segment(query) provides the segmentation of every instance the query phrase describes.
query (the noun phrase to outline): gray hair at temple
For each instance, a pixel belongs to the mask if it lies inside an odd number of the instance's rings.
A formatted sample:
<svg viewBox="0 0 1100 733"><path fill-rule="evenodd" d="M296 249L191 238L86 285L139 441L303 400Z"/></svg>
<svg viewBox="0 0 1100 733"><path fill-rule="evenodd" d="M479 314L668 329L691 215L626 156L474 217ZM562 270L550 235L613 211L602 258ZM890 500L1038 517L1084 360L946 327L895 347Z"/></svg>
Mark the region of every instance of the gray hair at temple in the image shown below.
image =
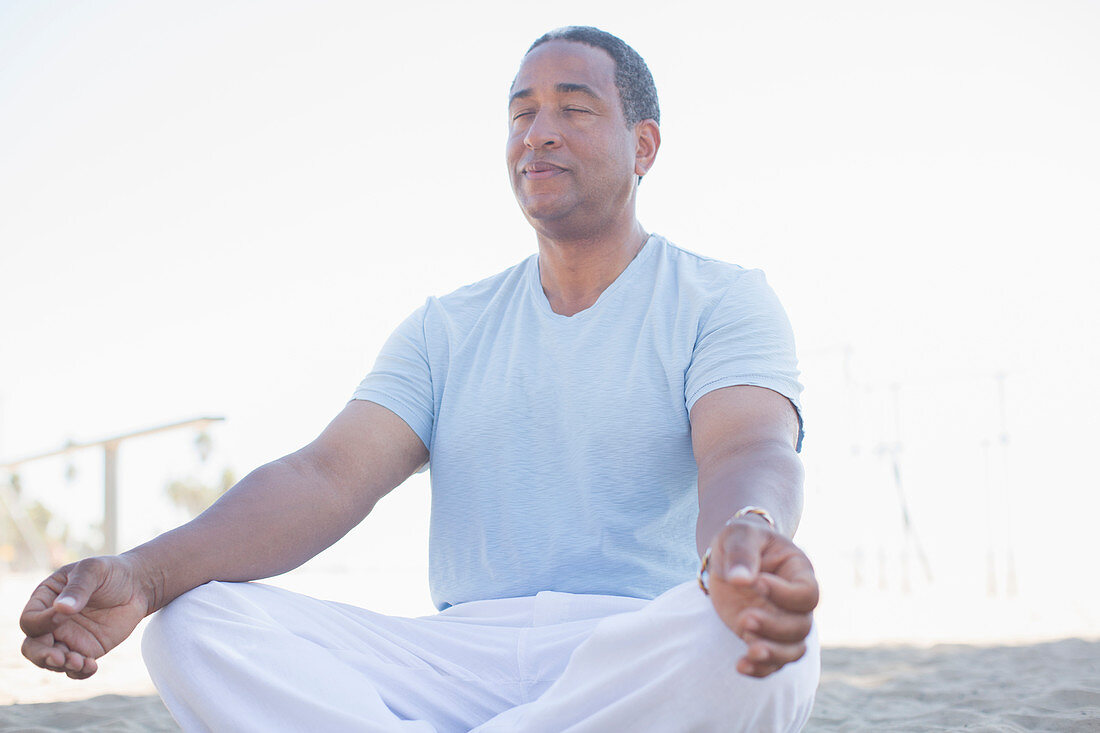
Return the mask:
<svg viewBox="0 0 1100 733"><path fill-rule="evenodd" d="M533 42L526 53L549 41L562 40L577 42L605 50L612 58L615 65L615 80L627 125L632 126L645 119L652 119L660 125L660 113L656 89L651 73L642 57L631 47L618 37L594 27L586 26L567 26L550 31Z"/></svg>

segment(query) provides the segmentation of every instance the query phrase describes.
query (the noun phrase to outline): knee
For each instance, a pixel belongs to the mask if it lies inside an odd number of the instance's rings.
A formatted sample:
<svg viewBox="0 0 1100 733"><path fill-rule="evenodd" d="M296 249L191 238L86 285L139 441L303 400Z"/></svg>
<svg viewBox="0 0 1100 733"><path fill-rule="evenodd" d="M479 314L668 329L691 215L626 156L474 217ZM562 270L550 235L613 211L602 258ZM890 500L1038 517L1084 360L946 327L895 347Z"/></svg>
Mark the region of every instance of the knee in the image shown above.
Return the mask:
<svg viewBox="0 0 1100 733"><path fill-rule="evenodd" d="M151 674L166 668L178 668L185 657L192 662L196 651L200 651L205 640L211 640L210 627L223 620L228 607L232 604L233 586L244 584L234 584L211 582L183 594L152 616L143 633L141 645L143 659Z"/></svg>
<svg viewBox="0 0 1100 733"><path fill-rule="evenodd" d="M705 665L716 670L734 665L747 651L746 643L724 623L718 615L710 598L693 584L682 591L682 598L678 604L682 610L678 625L683 635L683 643L691 647L694 655ZM819 647L816 627L812 627L806 639L806 651L802 658L784 666L812 672L809 676L816 688L819 665ZM727 664L732 656L734 664Z"/></svg>
<svg viewBox="0 0 1100 733"><path fill-rule="evenodd" d="M747 651L746 644L722 623L720 628L713 629L713 637L721 637L721 641L713 638L706 650L700 653L702 663L709 672L709 697L716 710L721 710L743 723L742 730L763 731L800 731L807 722L811 714L820 674L820 650L815 627L806 641L806 650L801 658L762 678L747 676L737 671L736 664Z"/></svg>
<svg viewBox="0 0 1100 733"><path fill-rule="evenodd" d="M676 639L678 675L691 680L697 699L709 715L720 715L726 720L736 720L743 724L738 730L773 731L800 730L810 715L820 675L820 650L815 627L809 634L805 655L764 678L749 677L736 671L736 664L747 651L746 644L721 621L708 598L691 583L669 591L674 597L665 602L663 596L654 602L665 607L656 609L671 617L665 625Z"/></svg>

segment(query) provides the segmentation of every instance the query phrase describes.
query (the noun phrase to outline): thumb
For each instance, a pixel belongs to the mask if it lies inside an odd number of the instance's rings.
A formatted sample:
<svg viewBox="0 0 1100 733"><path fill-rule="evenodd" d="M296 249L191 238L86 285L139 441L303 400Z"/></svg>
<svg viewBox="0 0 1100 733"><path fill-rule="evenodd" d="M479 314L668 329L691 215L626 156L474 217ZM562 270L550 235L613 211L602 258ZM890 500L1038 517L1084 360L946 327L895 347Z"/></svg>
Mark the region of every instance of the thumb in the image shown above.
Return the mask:
<svg viewBox="0 0 1100 733"><path fill-rule="evenodd" d="M83 610L93 593L101 584L102 578L101 565L93 559L89 559L78 562L69 573L66 584L54 602L53 607L60 612L69 615L78 613Z"/></svg>
<svg viewBox="0 0 1100 733"><path fill-rule="evenodd" d="M755 580L760 570L760 561L767 535L746 523L734 522L727 526L726 530L719 537L718 568L724 580L737 584L748 584Z"/></svg>

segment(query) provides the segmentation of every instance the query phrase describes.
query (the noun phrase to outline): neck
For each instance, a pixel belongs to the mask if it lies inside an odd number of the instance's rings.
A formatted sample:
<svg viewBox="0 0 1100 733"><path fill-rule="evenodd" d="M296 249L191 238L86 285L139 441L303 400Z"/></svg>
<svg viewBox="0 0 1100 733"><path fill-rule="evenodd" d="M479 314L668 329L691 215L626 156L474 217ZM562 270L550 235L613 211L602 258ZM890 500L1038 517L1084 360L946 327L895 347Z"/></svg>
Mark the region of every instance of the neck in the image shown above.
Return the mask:
<svg viewBox="0 0 1100 733"><path fill-rule="evenodd" d="M599 236L581 239L551 239L540 234L538 238L539 252L539 270L541 285L553 311L561 315L571 316L592 306L603 292L626 268L645 244L648 235L638 221L634 220L629 228L611 235L603 234Z"/></svg>

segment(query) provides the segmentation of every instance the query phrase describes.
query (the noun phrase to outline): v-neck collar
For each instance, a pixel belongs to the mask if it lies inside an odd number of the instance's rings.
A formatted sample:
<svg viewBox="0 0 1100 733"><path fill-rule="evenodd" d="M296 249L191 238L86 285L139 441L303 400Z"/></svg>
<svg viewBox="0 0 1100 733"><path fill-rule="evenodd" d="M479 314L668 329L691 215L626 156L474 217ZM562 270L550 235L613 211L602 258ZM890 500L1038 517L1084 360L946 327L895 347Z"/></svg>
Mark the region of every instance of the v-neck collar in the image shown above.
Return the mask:
<svg viewBox="0 0 1100 733"><path fill-rule="evenodd" d="M551 306L541 284L538 253L531 257L528 273L528 280L532 296L539 310L546 316L554 320L577 323L588 319L626 282L630 280L657 247L657 235L651 233L640 250L613 282L606 287L591 306L570 316L556 313Z"/></svg>

